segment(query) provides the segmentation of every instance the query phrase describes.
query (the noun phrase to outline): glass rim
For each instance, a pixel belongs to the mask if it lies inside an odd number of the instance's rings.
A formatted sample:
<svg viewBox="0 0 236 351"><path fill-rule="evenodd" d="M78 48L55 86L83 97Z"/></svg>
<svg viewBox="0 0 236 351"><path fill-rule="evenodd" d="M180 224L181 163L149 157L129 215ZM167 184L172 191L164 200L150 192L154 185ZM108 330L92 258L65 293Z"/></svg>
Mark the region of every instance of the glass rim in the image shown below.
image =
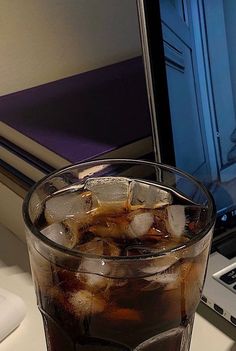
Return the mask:
<svg viewBox="0 0 236 351"><path fill-rule="evenodd" d="M25 225L35 237L51 248L60 252L77 258L100 259L115 261L126 261L138 259L150 259L164 256L184 249L192 246L208 234L211 228L213 228L216 218L216 209L213 197L204 184L191 175L186 172L181 170L176 167L157 162L138 159L120 158L109 158L101 159L91 160L83 162L74 163L56 170L42 178L33 185L26 195L23 201L22 212ZM179 244L174 247L156 252L151 252L147 254L143 254L131 256L115 256L99 255L73 250L73 248L67 248L46 237L34 224L31 220L29 213L29 206L31 198L35 190L46 180L62 173L79 167L90 166L95 166L101 164L112 164L124 163L129 164L136 164L159 168L179 175L194 183L199 188L202 190L206 197L208 202L208 209L211 211L207 225L192 238L187 242Z"/></svg>

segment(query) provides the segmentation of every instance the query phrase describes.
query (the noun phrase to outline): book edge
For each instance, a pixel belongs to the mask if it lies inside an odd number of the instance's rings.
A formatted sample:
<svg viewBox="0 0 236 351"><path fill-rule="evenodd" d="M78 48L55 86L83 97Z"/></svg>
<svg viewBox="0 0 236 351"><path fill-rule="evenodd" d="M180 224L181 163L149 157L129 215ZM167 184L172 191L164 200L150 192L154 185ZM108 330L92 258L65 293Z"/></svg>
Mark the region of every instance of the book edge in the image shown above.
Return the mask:
<svg viewBox="0 0 236 351"><path fill-rule="evenodd" d="M67 166L72 163L59 155L48 149L42 145L31 139L5 123L0 121L0 135L11 142L44 162L57 169ZM153 151L152 139L151 135L138 140L134 141L110 151L99 154L95 154L87 159L82 159L81 162L89 159L106 158L112 157L116 158L121 156L123 153L122 157L127 157L128 154L130 158L135 158L140 157Z"/></svg>

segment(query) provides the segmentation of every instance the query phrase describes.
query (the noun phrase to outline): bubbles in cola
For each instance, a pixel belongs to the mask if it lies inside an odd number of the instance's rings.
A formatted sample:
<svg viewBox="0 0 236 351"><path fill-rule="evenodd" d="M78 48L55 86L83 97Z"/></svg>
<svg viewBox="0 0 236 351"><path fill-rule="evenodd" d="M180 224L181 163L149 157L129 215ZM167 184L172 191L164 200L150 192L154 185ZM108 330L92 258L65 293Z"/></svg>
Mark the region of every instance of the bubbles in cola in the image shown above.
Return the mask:
<svg viewBox="0 0 236 351"><path fill-rule="evenodd" d="M53 195L45 202L41 216L41 232L51 241L72 252L74 256L50 249L46 249L38 244L30 248L33 275L38 293L38 302L45 321L48 347L50 351L90 350L139 350L138 345L144 345L147 350L156 350L155 340L158 340L158 346L162 351L160 338L155 338L158 334L177 328L186 328L194 313L200 298L208 252L208 242L199 241L190 245L191 241L200 234L206 223L206 209L189 201L178 201L178 197L169 190L155 184L121 177L90 178L81 189ZM149 338L153 342L146 348ZM173 350L169 348L164 351Z"/></svg>

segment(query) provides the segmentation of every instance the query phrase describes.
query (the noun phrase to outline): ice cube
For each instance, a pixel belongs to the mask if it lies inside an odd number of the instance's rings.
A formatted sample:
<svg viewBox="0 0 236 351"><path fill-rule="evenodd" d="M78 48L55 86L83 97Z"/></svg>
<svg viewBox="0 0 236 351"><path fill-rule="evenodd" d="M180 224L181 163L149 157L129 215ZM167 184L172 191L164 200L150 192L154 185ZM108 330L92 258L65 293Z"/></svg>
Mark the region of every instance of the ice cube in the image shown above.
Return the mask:
<svg viewBox="0 0 236 351"><path fill-rule="evenodd" d="M55 222L59 222L64 220L67 218L71 218L76 216L78 218L86 216L86 214L96 207L96 202L91 192L86 192L82 193L68 193L52 197L46 202L45 209L45 217L48 223L50 224Z"/></svg>
<svg viewBox="0 0 236 351"><path fill-rule="evenodd" d="M148 212L140 212L136 214L135 214L132 220L128 226L127 229L127 233L129 237L133 238L140 237L146 234L152 225L154 220L154 217L152 213Z"/></svg>
<svg viewBox="0 0 236 351"><path fill-rule="evenodd" d="M147 281L151 283L149 284L142 289L145 290L153 290L165 285L174 283L177 280L178 276L178 271L176 263L178 262L178 257L174 255L168 255L166 256L160 256L159 258L153 259L151 263L149 263L146 267L142 268L142 272L146 275L148 275L143 278Z"/></svg>
<svg viewBox="0 0 236 351"><path fill-rule="evenodd" d="M113 275L111 270L115 269L109 263L109 262L101 259L83 258L79 269L81 273L77 274L78 278L85 284L88 290L96 291L101 289L105 289L113 284L113 280L108 276ZM103 255L114 256L119 256L120 250L112 241L96 238L85 244L78 246L79 251L97 255L99 256Z"/></svg>
<svg viewBox="0 0 236 351"><path fill-rule="evenodd" d="M72 307L72 312L79 318L86 316L103 312L106 306L106 301L101 297L89 291L85 290L81 290L71 294L68 300Z"/></svg>
<svg viewBox="0 0 236 351"><path fill-rule="evenodd" d="M152 209L161 207L172 203L172 197L171 193L163 189L153 185L140 182L136 181L132 181L130 185L130 198L129 202L132 209L137 208L152 208Z"/></svg>
<svg viewBox="0 0 236 351"><path fill-rule="evenodd" d="M166 228L169 233L174 237L179 238L184 234L191 237L197 234L201 229L204 225L205 215L205 208L200 206L195 206L175 205L171 205L166 208L167 212L166 221Z"/></svg>
<svg viewBox="0 0 236 351"><path fill-rule="evenodd" d="M147 260L146 266L142 268L142 272L148 275L151 275L144 278L147 280L152 280L152 278L157 279L153 276L157 273L163 272L167 270L172 266L177 263L179 259L177 255L172 254L170 255L166 255L151 259L150 261Z"/></svg>
<svg viewBox="0 0 236 351"><path fill-rule="evenodd" d="M177 281L178 277L178 271L177 271L170 273L166 272L160 273L162 274L157 275L157 281L162 285L166 285L166 290L170 288L170 284L171 285Z"/></svg>
<svg viewBox="0 0 236 351"><path fill-rule="evenodd" d="M167 219L166 223L167 231L174 237L180 238L184 233L185 231L186 220L185 211L185 206L179 205L171 205L167 207Z"/></svg>
<svg viewBox="0 0 236 351"><path fill-rule="evenodd" d="M153 276L152 280L149 281L151 282L142 289L142 290L146 291L150 291L155 290L159 288L164 288L164 290L171 290L176 288L176 283L178 280L178 274L177 272L173 273L169 273L163 272Z"/></svg>
<svg viewBox="0 0 236 351"><path fill-rule="evenodd" d="M101 259L96 259L88 258L84 257L81 262L80 266L79 267L79 271L78 276L81 276L85 273L87 277L87 274L91 274L97 275L95 274L102 276L106 275L109 271L110 270L108 265Z"/></svg>
<svg viewBox="0 0 236 351"><path fill-rule="evenodd" d="M79 279L85 284L86 288L90 291L98 291L102 289L104 290L105 289L109 287L110 287L110 279L100 275L89 273L85 274L79 274Z"/></svg>
<svg viewBox="0 0 236 351"><path fill-rule="evenodd" d="M86 269L88 273L77 273L77 277L84 285L88 291L97 292L99 291L105 294L109 293L109 289L114 286L123 286L127 284L127 279L122 279L110 278L117 275L117 267L116 269L108 265L104 266L101 270L99 268L100 274L94 273L89 273L89 269L91 272L98 271L98 267L95 267L95 263L91 263L86 264ZM120 271L119 274L121 274Z"/></svg>
<svg viewBox="0 0 236 351"><path fill-rule="evenodd" d="M87 221L88 220L89 222L89 216L85 217L83 217L83 222L81 221L81 217L78 221L74 216L73 218L69 218L63 221L62 224L74 239L74 246L79 242L83 234L83 231L80 231L81 227L83 228L84 227L88 224Z"/></svg>
<svg viewBox="0 0 236 351"><path fill-rule="evenodd" d="M177 275L175 280L167 282L166 287L165 285L165 290L173 290L179 288L184 281L187 285L188 284L188 280L189 274L191 274L192 263L187 261L182 263L176 267L175 272Z"/></svg>
<svg viewBox="0 0 236 351"><path fill-rule="evenodd" d="M134 211L128 214L122 213L121 216L112 216L112 214L108 214L105 218L101 218L99 224L96 224L89 227L89 230L96 235L103 238L121 238L128 237L133 238L140 237L147 233L154 221L154 217L152 213L142 212L139 209L138 211Z"/></svg>
<svg viewBox="0 0 236 351"><path fill-rule="evenodd" d="M102 239L98 238L95 238L83 244L77 246L76 249L77 250L80 252L83 252L88 254L92 254L100 256L103 255L104 251L103 243Z"/></svg>
<svg viewBox="0 0 236 351"><path fill-rule="evenodd" d="M119 248L112 239L95 238L82 245L78 245L76 249L81 252L92 254L99 256L119 256L120 252Z"/></svg>
<svg viewBox="0 0 236 351"><path fill-rule="evenodd" d="M132 219L128 217L127 213L124 212L124 208L120 213L115 209L111 207L107 206L101 206L102 210L100 214L98 209L94 215L94 225L89 226L89 230L97 236L104 238L119 238L124 237L127 230L129 224Z"/></svg>
<svg viewBox="0 0 236 351"><path fill-rule="evenodd" d="M69 232L63 224L59 223L53 223L48 226L44 228L41 232L43 234L49 239L57 243L58 244L67 248L72 248L75 246L77 239L76 235L74 235L74 233Z"/></svg>
<svg viewBox="0 0 236 351"><path fill-rule="evenodd" d="M100 204L109 204L113 206L125 206L127 203L128 194L129 186L129 179L122 177L99 177L97 178L91 178L87 181L85 185L85 189L89 190L95 195L97 199Z"/></svg>

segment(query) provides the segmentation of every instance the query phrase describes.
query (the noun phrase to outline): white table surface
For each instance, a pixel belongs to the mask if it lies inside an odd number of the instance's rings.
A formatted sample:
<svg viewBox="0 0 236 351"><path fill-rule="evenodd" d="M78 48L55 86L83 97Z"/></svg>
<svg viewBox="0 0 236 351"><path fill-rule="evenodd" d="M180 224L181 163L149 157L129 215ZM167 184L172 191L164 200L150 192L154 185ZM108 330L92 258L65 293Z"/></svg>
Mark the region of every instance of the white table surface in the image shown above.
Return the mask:
<svg viewBox="0 0 236 351"><path fill-rule="evenodd" d="M10 335L0 343L0 351L46 351L42 322L41 317L37 309L35 296L30 273L26 245L19 240L16 236L0 225L0 287L7 289L21 296L25 302L27 307L27 313L25 318L19 327ZM191 351L236 351L236 328L201 303L195 318L195 321L191 347Z"/></svg>

